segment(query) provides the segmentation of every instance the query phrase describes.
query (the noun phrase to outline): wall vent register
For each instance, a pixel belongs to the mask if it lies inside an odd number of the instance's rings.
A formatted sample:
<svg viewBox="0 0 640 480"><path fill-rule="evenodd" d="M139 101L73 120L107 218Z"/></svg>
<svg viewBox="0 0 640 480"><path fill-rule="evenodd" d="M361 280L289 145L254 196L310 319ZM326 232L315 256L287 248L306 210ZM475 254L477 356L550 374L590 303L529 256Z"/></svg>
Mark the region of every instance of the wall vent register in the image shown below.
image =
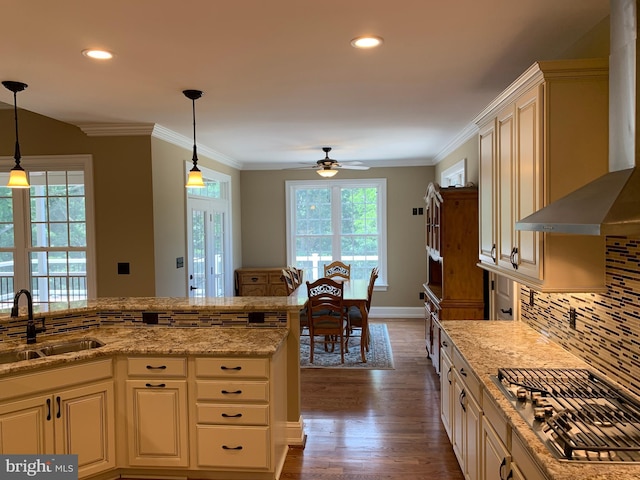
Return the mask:
<svg viewBox="0 0 640 480"><path fill-rule="evenodd" d="M527 423L535 432L555 457L561 460L589 462L640 462L640 402L605 380L586 369L510 368L501 368L493 379L500 389Z"/></svg>

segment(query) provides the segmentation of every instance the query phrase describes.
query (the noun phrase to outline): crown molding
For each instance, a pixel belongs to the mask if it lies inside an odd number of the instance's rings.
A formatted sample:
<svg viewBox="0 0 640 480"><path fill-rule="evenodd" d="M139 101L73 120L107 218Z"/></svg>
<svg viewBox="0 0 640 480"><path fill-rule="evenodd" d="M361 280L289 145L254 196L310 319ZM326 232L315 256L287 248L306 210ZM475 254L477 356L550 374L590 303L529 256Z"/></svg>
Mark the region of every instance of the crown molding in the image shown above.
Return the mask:
<svg viewBox="0 0 640 480"><path fill-rule="evenodd" d="M153 123L88 123L86 124L76 124L86 135L91 137L110 136L140 136L151 135L155 126Z"/></svg>
<svg viewBox="0 0 640 480"><path fill-rule="evenodd" d="M478 134L478 126L474 123L470 123L449 142L434 158L434 165L437 164L466 142Z"/></svg>
<svg viewBox="0 0 640 480"><path fill-rule="evenodd" d="M76 124L88 137L129 136L149 136L160 139L177 146L190 150L192 149L193 143L192 139L186 137L158 124L148 123L90 123L86 124ZM198 153L230 167L238 169L242 169L242 165L233 159L221 153L202 145L198 144Z"/></svg>

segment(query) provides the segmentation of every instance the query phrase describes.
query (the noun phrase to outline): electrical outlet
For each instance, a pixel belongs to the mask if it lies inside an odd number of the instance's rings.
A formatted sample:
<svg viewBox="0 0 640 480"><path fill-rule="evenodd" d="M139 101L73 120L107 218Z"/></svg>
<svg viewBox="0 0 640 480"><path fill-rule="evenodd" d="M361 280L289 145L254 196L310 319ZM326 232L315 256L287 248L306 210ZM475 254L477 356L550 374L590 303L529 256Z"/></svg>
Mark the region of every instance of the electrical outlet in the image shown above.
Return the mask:
<svg viewBox="0 0 640 480"><path fill-rule="evenodd" d="M419 291L419 298L422 300L424 300L425 297L425 293L421 291L420 293Z"/></svg>
<svg viewBox="0 0 640 480"><path fill-rule="evenodd" d="M414 216L418 214L418 210L416 206L415 208L412 209L412 215L414 215Z"/></svg>
<svg viewBox="0 0 640 480"><path fill-rule="evenodd" d="M574 307L570 307L569 314L569 324L571 329L575 330L576 328L576 311Z"/></svg>

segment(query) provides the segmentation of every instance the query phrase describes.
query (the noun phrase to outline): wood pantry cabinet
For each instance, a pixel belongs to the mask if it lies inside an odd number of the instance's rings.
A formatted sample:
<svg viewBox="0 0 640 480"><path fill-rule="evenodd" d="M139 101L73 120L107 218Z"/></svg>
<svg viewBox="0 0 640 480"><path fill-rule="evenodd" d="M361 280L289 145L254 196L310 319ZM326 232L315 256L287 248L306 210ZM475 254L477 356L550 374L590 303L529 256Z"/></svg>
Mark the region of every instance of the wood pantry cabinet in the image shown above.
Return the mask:
<svg viewBox="0 0 640 480"><path fill-rule="evenodd" d="M282 271L283 267L277 268L240 268L235 271L235 287L237 296L287 296L287 291L286 286L282 277Z"/></svg>
<svg viewBox="0 0 640 480"><path fill-rule="evenodd" d="M0 454L68 454L73 453L78 455L78 477L82 478L116 468L114 391L112 361L108 359L90 362L64 367L46 369L31 373L0 378Z"/></svg>
<svg viewBox="0 0 640 480"><path fill-rule="evenodd" d="M478 239L478 189L474 187L443 188L432 182L428 187L425 197L426 207L425 241L427 257L427 281L424 285L425 301L425 321L428 334L427 349L437 372L439 372L439 320L476 320L484 318L484 273L477 265Z"/></svg>
<svg viewBox="0 0 640 480"><path fill-rule="evenodd" d="M480 230L479 260L482 268L504 276L537 290L563 292L596 291L604 289L604 237L597 237L523 231L515 231L516 222L605 173L608 167L608 66L605 60L538 62L531 67L488 106L475 120L479 128Z"/></svg>

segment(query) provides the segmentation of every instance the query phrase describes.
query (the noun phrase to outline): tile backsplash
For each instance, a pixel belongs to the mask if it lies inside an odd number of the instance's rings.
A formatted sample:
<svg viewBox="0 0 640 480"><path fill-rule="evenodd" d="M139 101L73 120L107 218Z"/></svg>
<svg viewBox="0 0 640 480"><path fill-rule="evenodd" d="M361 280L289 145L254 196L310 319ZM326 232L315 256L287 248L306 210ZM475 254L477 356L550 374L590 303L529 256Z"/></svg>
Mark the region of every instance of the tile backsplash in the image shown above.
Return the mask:
<svg viewBox="0 0 640 480"><path fill-rule="evenodd" d="M640 396L640 238L622 237L606 237L606 293L572 294L551 294L534 292L534 306L529 306L530 288L520 287L521 320L588 363L611 379L625 386L635 394ZM569 314L570 308L575 308L576 314L575 329L570 326Z"/></svg>

